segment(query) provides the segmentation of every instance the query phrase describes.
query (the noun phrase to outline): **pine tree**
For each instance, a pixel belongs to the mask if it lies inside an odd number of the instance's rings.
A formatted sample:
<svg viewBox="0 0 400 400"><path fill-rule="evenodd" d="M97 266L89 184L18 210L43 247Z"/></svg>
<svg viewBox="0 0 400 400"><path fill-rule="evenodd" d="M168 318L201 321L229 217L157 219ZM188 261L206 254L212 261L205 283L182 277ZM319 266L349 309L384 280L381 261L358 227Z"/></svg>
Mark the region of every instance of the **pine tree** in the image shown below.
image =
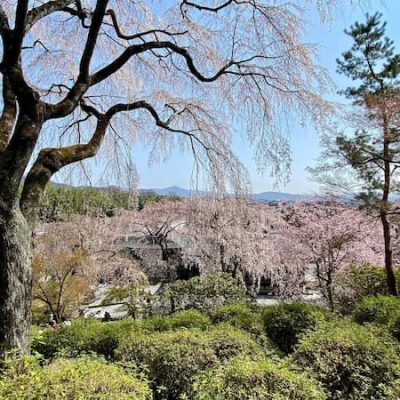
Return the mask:
<svg viewBox="0 0 400 400"><path fill-rule="evenodd" d="M359 198L367 205L378 211L382 225L385 247L385 266L389 290L392 295L398 295L396 282L393 270L392 230L390 218L394 211L394 206L388 197L398 189L398 170L400 166L400 79L400 55L395 53L394 42L385 35L386 23L381 21L382 15L378 13L372 16L367 16L365 23L356 22L346 34L352 37L354 42L350 50L343 53L341 58L337 60L338 66L338 72L350 78L357 83L357 86L352 86L343 91L347 98L351 99L356 107L353 118L364 117L364 127L355 131L351 138L342 133L336 137L336 144L338 153L355 171L362 184L362 190L359 194Z"/></svg>

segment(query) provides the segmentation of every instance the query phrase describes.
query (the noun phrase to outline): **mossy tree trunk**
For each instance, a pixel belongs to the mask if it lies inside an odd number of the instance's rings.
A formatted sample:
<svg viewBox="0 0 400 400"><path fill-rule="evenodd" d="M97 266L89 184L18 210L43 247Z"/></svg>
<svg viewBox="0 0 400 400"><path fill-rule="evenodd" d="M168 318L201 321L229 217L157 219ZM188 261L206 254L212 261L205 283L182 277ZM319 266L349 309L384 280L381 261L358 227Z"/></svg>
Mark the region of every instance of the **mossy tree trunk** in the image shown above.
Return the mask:
<svg viewBox="0 0 400 400"><path fill-rule="evenodd" d="M32 281L31 262L31 230L20 210L17 204L10 209L0 208L0 359L8 349L17 348L24 353L29 353L29 337L31 318Z"/></svg>
<svg viewBox="0 0 400 400"><path fill-rule="evenodd" d="M19 194L24 172L28 164L39 134L42 124L36 103L32 102L32 107L26 108L21 102L19 115L14 123L14 115L2 119L3 124L0 128L0 137L8 139L2 143L6 146L0 150L0 359L4 357L5 352L13 348L17 348L23 353L29 353L29 337L31 318L32 280L31 255L32 241L32 221L23 212L20 206L20 198ZM8 135L8 129L13 129L13 135Z"/></svg>
<svg viewBox="0 0 400 400"><path fill-rule="evenodd" d="M51 1L28 12L28 0L19 0L16 8L15 27L11 29L5 12L0 3L0 33L3 45L3 58L0 64L0 72L3 78L3 109L0 118L0 360L8 350L16 348L23 354L29 353L30 348L29 341L31 318L32 284L32 232L39 202L46 185L54 174L67 165L94 156L100 146L110 119L119 109L110 111L107 115L101 114L92 108L80 104L83 95L89 86L88 68L108 1L98 0L94 14L81 64L80 76L73 89L64 101L56 105L43 102L37 92L28 85L24 78L21 63L21 54L24 36L31 25L44 16L62 9L72 2L67 0ZM90 115L95 112L98 121L97 126L89 143L57 148L46 148L41 151L24 179L24 175L32 158L33 152L44 124L48 120L62 118L74 111L80 105Z"/></svg>

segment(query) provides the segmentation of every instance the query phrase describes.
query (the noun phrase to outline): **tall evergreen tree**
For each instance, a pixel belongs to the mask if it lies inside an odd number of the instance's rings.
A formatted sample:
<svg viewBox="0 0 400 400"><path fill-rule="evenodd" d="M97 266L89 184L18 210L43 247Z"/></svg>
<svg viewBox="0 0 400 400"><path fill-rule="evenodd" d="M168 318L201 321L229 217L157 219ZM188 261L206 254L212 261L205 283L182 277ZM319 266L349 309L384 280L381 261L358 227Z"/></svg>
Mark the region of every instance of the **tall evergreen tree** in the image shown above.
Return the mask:
<svg viewBox="0 0 400 400"><path fill-rule="evenodd" d="M335 160L333 164L325 159L316 171L320 173L328 168L346 167L351 166L360 185L358 195L359 199L378 214L382 225L385 247L385 266L390 294L397 295L398 291L393 270L392 230L390 218L395 211L394 204L390 202L390 195L398 191L400 160L400 55L395 53L394 42L385 35L386 23L381 21L382 15L377 13L372 16L367 15L365 23L357 22L344 32L354 40L350 50L343 53L341 58L337 60L338 72L352 79L356 83L341 93L353 101L354 109L350 116L356 127L351 136L341 133L336 135L333 146L327 145L327 155Z"/></svg>

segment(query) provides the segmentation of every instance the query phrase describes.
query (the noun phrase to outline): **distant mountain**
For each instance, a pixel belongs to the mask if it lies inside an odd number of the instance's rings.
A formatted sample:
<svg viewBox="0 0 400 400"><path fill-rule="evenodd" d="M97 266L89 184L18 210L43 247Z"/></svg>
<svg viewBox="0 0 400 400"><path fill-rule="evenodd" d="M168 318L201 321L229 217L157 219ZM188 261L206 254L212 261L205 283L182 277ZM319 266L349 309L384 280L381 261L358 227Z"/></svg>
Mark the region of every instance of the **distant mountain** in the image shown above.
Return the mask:
<svg viewBox="0 0 400 400"><path fill-rule="evenodd" d="M315 195L292 194L281 192L271 192L254 193L249 197L256 202L274 202L283 201L292 202L307 201L305 202L315 201L321 198ZM197 196L202 196L207 193L204 191L194 191L176 186L172 186L165 188L157 188L139 189L139 194L154 193L158 195L167 196L175 195L181 197L188 197L194 194ZM125 191L125 190L116 186L96 187L84 186L80 186L76 188L87 189L97 189L105 191ZM54 185L68 188L73 186L57 183L53 183Z"/></svg>
<svg viewBox="0 0 400 400"><path fill-rule="evenodd" d="M261 193L252 194L251 197L254 201L261 202L274 202L278 201L297 202L305 201L307 202L311 201L315 201L319 198L314 195L309 195L293 194L278 192L263 192Z"/></svg>
<svg viewBox="0 0 400 400"><path fill-rule="evenodd" d="M143 189L139 189L139 193L154 193L158 195L168 196L170 195L174 195L182 197L186 197L190 196L193 192L190 190L186 189L176 186L172 186L170 187L158 189L158 188ZM202 195L203 192L198 193Z"/></svg>
<svg viewBox="0 0 400 400"><path fill-rule="evenodd" d="M290 202L305 201L314 201L318 198L313 195L309 195L293 194L278 192L263 192L261 193L256 193L251 195L251 200L258 202L265 202L286 201ZM175 186L160 189L156 188L146 189L139 189L139 193L148 193L152 192L161 195L176 195L182 197L188 197L194 193L190 190ZM196 192L195 191L196 195L201 195L206 193L204 192Z"/></svg>

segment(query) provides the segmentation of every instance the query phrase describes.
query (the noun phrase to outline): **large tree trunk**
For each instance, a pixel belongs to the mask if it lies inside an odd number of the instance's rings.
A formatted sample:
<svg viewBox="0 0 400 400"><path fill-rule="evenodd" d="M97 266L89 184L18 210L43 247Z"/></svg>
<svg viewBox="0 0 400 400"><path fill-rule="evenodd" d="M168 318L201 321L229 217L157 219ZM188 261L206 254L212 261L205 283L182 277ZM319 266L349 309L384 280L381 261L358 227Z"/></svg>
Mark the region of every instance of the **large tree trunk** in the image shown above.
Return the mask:
<svg viewBox="0 0 400 400"><path fill-rule="evenodd" d="M22 180L43 123L39 108L34 106L23 113L24 107L20 106L20 113L16 122L13 134L6 148L0 154L0 361L4 356L4 352L16 348L23 354L29 353L30 348L29 341L31 318L32 282L31 258L32 236L31 225L26 219L21 210L19 202L19 192Z"/></svg>
<svg viewBox="0 0 400 400"><path fill-rule="evenodd" d="M381 212L380 219L381 217L381 221L383 228L384 241L385 261L385 266L387 281L388 289L390 294L394 296L398 296L398 291L396 282L396 278L394 274L393 267L393 255L391 239L391 229L390 222L387 217L386 212Z"/></svg>
<svg viewBox="0 0 400 400"><path fill-rule="evenodd" d="M383 130L384 177L384 181L381 205L380 206L380 217L382 225L384 238L385 266L388 289L390 294L394 296L398 296L398 292L395 275L393 269L393 262L392 239L391 226L388 214L389 207L389 196L391 189L391 178L392 174L391 163L393 157L390 150L391 136L388 127L388 122L386 110L386 106L384 103L384 108L382 112Z"/></svg>
<svg viewBox="0 0 400 400"><path fill-rule="evenodd" d="M28 353L30 349L29 339L31 320L32 277L31 266L31 244L32 235L30 227L21 212L18 205L8 208L1 204L1 197L0 199L0 359L4 357L4 353L15 348L24 354Z"/></svg>

